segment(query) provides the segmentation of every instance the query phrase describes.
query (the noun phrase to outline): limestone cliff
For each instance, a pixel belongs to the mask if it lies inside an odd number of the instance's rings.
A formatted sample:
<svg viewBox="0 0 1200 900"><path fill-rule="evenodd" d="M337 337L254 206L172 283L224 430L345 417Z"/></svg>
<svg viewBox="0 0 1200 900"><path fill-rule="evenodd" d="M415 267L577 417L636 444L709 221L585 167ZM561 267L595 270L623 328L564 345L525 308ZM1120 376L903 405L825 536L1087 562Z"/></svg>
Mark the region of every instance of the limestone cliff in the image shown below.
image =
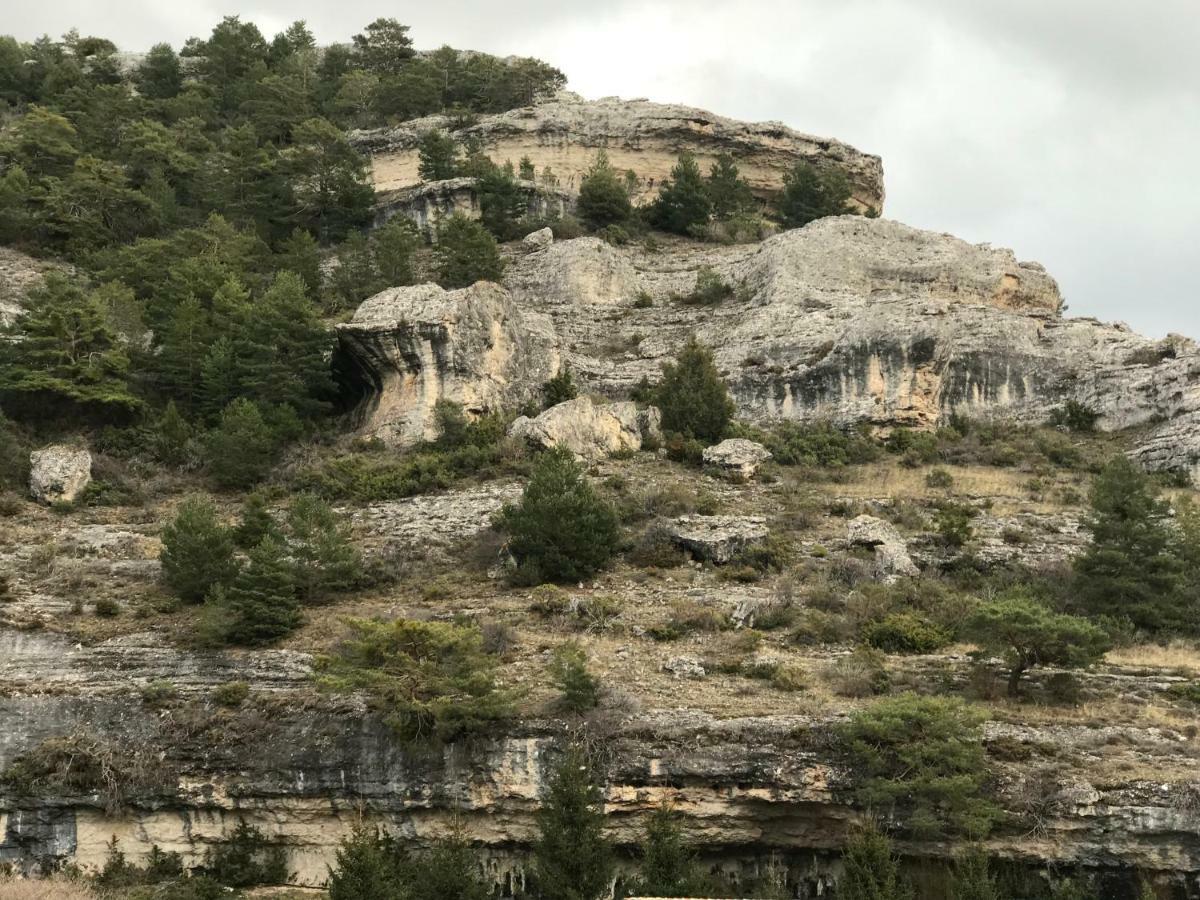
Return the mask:
<svg viewBox="0 0 1200 900"><path fill-rule="evenodd" d="M376 224L381 225L399 215L413 223L429 241L436 241L438 224L445 218L458 214L473 219L479 219L482 212L476 187L478 182L475 178L457 178L424 184L378 193L376 205ZM534 219L556 219L574 211L574 195L566 191L528 181L518 181L525 205L524 214Z"/></svg>
<svg viewBox="0 0 1200 900"><path fill-rule="evenodd" d="M757 193L766 197L781 189L783 175L800 159L821 167L838 166L850 177L855 201L862 207L883 210L884 194L881 160L836 140L801 134L780 123L743 123L686 106L607 98L590 102L566 91L550 101L480 118L477 123L454 130L454 120L438 115L387 128L353 132L352 139L359 149L371 155L376 190L389 191L419 183L417 145L422 134L432 129L450 130L459 139L477 138L488 155L498 162L529 157L540 174L548 166L558 178L559 186L574 193L599 149L604 149L614 167L637 173L641 197L652 197L673 166L681 150L694 152L704 169L720 152L733 154L743 175Z"/></svg>

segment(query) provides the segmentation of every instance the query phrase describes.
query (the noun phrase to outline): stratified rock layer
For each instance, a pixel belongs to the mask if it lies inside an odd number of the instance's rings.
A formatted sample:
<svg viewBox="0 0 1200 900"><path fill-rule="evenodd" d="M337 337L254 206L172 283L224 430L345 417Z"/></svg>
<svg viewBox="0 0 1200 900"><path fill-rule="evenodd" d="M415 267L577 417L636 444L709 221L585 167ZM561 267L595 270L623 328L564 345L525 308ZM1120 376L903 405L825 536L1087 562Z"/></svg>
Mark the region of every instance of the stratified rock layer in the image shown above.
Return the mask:
<svg viewBox="0 0 1200 900"><path fill-rule="evenodd" d="M421 135L432 129L449 130L458 140L475 139L496 162L529 158L539 173L551 168L561 188L574 192L601 148L618 170L636 172L640 197L653 196L684 150L694 153L705 171L718 154L729 153L736 158L740 171L757 193L768 196L781 190L784 174L800 160L822 167L836 167L848 174L857 204L882 211L884 194L881 160L838 141L799 133L777 122L743 123L690 107L615 98L588 101L566 91L548 102L483 117L475 124L456 131L450 117L436 116L411 121L394 127L356 132L351 137L359 149L372 155L375 185L381 192L418 184L418 145Z"/></svg>
<svg viewBox="0 0 1200 900"><path fill-rule="evenodd" d="M382 193L376 199L376 225L381 225L394 218L401 217L411 221L429 241L436 242L438 225L445 219L457 214L470 219L480 219L482 212L477 178L457 178L421 184ZM518 186L524 205L524 214L533 219L557 219L574 211L574 195L556 188L527 181L517 181Z"/></svg>

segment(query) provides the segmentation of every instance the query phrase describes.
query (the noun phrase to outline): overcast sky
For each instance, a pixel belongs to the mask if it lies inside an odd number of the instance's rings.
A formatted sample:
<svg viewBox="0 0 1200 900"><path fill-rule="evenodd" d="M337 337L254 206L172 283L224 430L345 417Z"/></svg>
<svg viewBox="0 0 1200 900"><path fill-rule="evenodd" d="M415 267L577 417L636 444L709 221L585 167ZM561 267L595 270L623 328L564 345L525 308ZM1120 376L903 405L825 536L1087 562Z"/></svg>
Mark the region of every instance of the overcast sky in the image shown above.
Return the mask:
<svg viewBox="0 0 1200 900"><path fill-rule="evenodd" d="M1200 251L1200 10L1197 0L754 0L635 2L624 0L445 0L439 3L389 4L364 0L47 0L37 4L5 0L0 29L25 40L75 27L133 49L207 33L221 16L234 13L257 23L269 37L295 18L305 18L321 43L344 40L375 17L391 16L411 25L417 47L453 46L542 57L565 71L571 88L588 97L616 95L686 103L736 118L781 121L799 130L841 139L884 158L887 217L1016 250L1020 258L1041 261L1059 281L1072 313L1122 321L1156 336L1172 330L1200 337L1200 294L1195 287Z"/></svg>

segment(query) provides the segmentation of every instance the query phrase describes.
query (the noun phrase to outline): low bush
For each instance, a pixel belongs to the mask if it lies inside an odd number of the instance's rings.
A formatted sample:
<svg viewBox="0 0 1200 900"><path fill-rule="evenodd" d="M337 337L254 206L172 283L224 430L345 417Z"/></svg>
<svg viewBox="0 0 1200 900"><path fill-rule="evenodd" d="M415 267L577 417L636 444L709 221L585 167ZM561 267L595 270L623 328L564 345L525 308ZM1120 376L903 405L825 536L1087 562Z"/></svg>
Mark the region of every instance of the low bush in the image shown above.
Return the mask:
<svg viewBox="0 0 1200 900"><path fill-rule="evenodd" d="M825 670L825 677L834 693L841 697L860 698L886 693L890 685L890 677L887 670L885 657L880 650L862 645L849 654L838 658L828 665Z"/></svg>
<svg viewBox="0 0 1200 900"><path fill-rule="evenodd" d="M805 423L786 420L765 430L738 424L733 430L732 434L761 442L772 454L775 463L786 466L804 466L816 468L835 468L874 461L880 454L879 445L862 429L840 429L827 422Z"/></svg>
<svg viewBox="0 0 1200 900"><path fill-rule="evenodd" d="M578 643L571 641L559 646L555 651L552 658L549 671L550 681L560 691L559 704L564 710L574 713L583 713L597 706L600 698L600 683L588 670L586 653Z"/></svg>
<svg viewBox="0 0 1200 900"><path fill-rule="evenodd" d="M953 636L921 615L905 612L889 615L880 621L872 623L864 629L863 638L870 646L889 653L912 654L932 653L951 642Z"/></svg>
<svg viewBox="0 0 1200 900"><path fill-rule="evenodd" d="M211 697L214 703L221 706L233 708L240 707L248 698L250 694L250 685L244 681L234 681L221 684L213 689Z"/></svg>
<svg viewBox="0 0 1200 900"><path fill-rule="evenodd" d="M701 267L697 273L693 289L689 294L678 296L677 301L685 305L700 306L715 306L732 297L735 293L734 289L720 274L710 267Z"/></svg>
<svg viewBox="0 0 1200 900"><path fill-rule="evenodd" d="M233 888L244 888L262 885L278 885L288 882L287 853L285 848L268 840L259 829L240 820L233 831L226 839L210 848L205 855L204 873L221 884Z"/></svg>

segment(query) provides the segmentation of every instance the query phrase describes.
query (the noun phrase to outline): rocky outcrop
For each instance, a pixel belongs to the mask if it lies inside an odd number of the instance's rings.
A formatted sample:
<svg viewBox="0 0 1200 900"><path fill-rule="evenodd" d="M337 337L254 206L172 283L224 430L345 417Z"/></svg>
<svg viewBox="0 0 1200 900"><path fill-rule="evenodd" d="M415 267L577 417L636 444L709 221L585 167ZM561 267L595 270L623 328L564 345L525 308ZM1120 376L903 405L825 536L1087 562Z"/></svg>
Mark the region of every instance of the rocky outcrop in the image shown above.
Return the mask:
<svg viewBox="0 0 1200 900"><path fill-rule="evenodd" d="M71 503L78 499L91 480L92 456L86 449L57 443L31 453L29 483L30 492L34 499L47 504L59 502Z"/></svg>
<svg viewBox="0 0 1200 900"><path fill-rule="evenodd" d="M581 306L613 306L632 301L641 289L638 275L627 254L594 236L554 243L543 252L517 262L505 276L504 282L521 305L574 307Z"/></svg>
<svg viewBox="0 0 1200 900"><path fill-rule="evenodd" d="M541 448L562 447L582 460L596 460L618 454L639 451L646 441L661 442L660 414L656 408L639 409L634 402L597 403L585 396L554 405L534 418L520 417L510 425L508 435Z"/></svg>
<svg viewBox="0 0 1200 900"><path fill-rule="evenodd" d="M73 271L66 263L38 260L10 247L0 246L0 327L6 326L22 314L26 298L30 290L40 285L47 271L52 270Z"/></svg>
<svg viewBox="0 0 1200 900"><path fill-rule="evenodd" d="M471 219L479 219L482 213L477 178L456 178L448 180L418 184L413 186L379 193L376 200L376 225L381 225L398 216L406 218L418 227L427 240L436 242L438 225L444 219L459 214ZM528 181L517 181L524 204L524 213L532 219L556 219L574 211L574 195L556 188Z"/></svg>
<svg viewBox="0 0 1200 900"><path fill-rule="evenodd" d="M449 130L458 140L476 139L488 155L497 162L529 158L540 174L549 167L561 188L574 193L600 148L618 170L636 172L639 199L652 198L684 149L693 153L705 171L719 153L734 155L741 172L756 193L765 197L780 191L784 174L800 160L822 167L836 167L845 172L851 181L855 201L862 207L883 210L884 195L881 160L836 140L798 133L780 123L744 123L685 106L612 98L588 101L567 91L539 105L481 117L476 124L456 130L452 118L436 115L392 127L351 133L355 147L371 155L373 176L378 190L386 191L418 184L418 143L422 134L432 129Z"/></svg>
<svg viewBox="0 0 1200 900"><path fill-rule="evenodd" d="M747 550L765 542L769 533L763 517L750 516L687 515L677 519L667 525L667 532L672 540L696 559L723 565L734 561Z"/></svg>
<svg viewBox="0 0 1200 900"><path fill-rule="evenodd" d="M904 539L890 522L868 515L859 515L847 524L847 540L851 545L873 548L875 563L875 575L880 581L891 582L902 576L918 576L919 570L909 554Z"/></svg>
<svg viewBox="0 0 1200 900"><path fill-rule="evenodd" d="M544 227L525 236L522 240L522 245L527 249L534 251L541 250L553 244L554 240L554 235L551 227Z"/></svg>
<svg viewBox="0 0 1200 900"><path fill-rule="evenodd" d="M410 445L436 436L435 407L440 400L452 401L472 415L518 407L536 397L543 383L557 373L560 361L553 332L546 320L533 311L518 309L507 290L486 281L452 292L431 284L389 289L362 303L349 323L338 325L338 340L346 365L365 392L358 413L365 432L396 446Z"/></svg>
<svg viewBox="0 0 1200 900"><path fill-rule="evenodd" d="M753 477L762 463L770 459L773 455L763 445L757 442L739 438L725 439L716 445L704 449L702 453L702 461L704 465L718 470L724 477L741 482L747 481Z"/></svg>

